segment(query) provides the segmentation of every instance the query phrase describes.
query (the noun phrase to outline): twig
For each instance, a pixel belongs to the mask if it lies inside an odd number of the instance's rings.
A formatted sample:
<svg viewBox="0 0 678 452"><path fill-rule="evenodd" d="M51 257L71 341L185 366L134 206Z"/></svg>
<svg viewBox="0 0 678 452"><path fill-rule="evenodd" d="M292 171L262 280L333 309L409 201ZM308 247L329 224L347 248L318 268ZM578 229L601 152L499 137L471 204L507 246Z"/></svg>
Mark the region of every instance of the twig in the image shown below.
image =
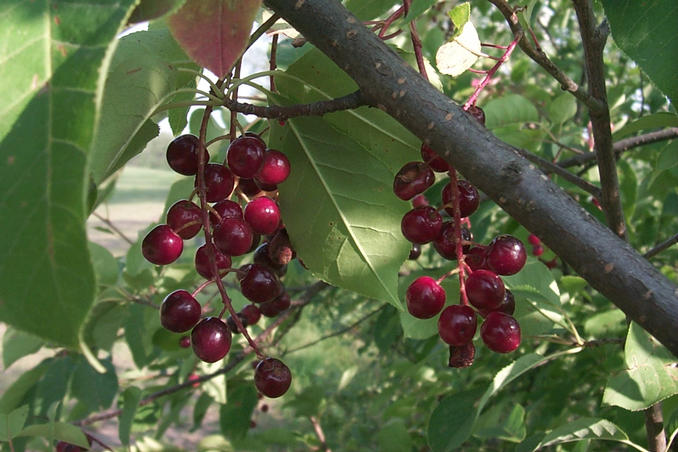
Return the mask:
<svg viewBox="0 0 678 452"><path fill-rule="evenodd" d="M135 242L130 239L119 229L108 219L99 215L96 211L91 214L104 223L121 238L130 245L134 245Z"/></svg>
<svg viewBox="0 0 678 452"><path fill-rule="evenodd" d="M666 443L666 435L664 430L663 419L662 406L661 402L657 402L645 410L645 423L649 446L649 450L653 452L662 452L666 451L667 444Z"/></svg>
<svg viewBox="0 0 678 452"><path fill-rule="evenodd" d="M598 111L606 107L599 100L590 95L553 63L543 51L534 47L524 34L518 44L525 54L542 67L553 77L560 83L562 89L572 93L576 98L582 102L592 111ZM488 0L495 5L504 16L508 23L514 35L524 32L521 26L513 8L509 4L506 0Z"/></svg>
<svg viewBox="0 0 678 452"><path fill-rule="evenodd" d="M300 346L291 349L286 351L285 355L299 351L317 344L328 339L341 335L353 329L358 325L382 310L388 305L384 304L378 308L372 311L351 324L338 330L306 343Z"/></svg>
<svg viewBox="0 0 678 452"><path fill-rule="evenodd" d="M649 259L672 246L674 244L678 243L678 234L673 235L673 236L658 244L650 250L642 255L647 259Z"/></svg>
<svg viewBox="0 0 678 452"><path fill-rule="evenodd" d="M272 39L270 60L269 69L272 71L276 70L277 66L276 60L277 58L277 48L279 36L278 34L274 34ZM275 93L276 90L275 79L274 75L270 75L270 90Z"/></svg>
<svg viewBox="0 0 678 452"><path fill-rule="evenodd" d="M524 157L542 168L548 173L554 173L560 176L564 179L584 190L589 193L597 199L599 200L602 195L601 189L587 181L581 178L580 178L561 167L530 152L522 149L517 149L518 152Z"/></svg>
<svg viewBox="0 0 678 452"><path fill-rule="evenodd" d="M678 138L678 127L672 127L666 129L652 132L620 140L613 144L613 149L615 152L615 157L618 158L621 153L628 150L648 144ZM559 162L558 166L565 168L578 165L582 165L595 160L595 153L585 153Z"/></svg>
<svg viewBox="0 0 678 452"><path fill-rule="evenodd" d="M260 117L282 119L301 116L321 116L327 113L343 110L351 109L366 105L366 103L360 91L356 91L350 94L330 100L325 100L307 104L301 104L286 106L259 106L251 104L237 102L230 99L225 99L222 104L233 112L239 112L245 114L253 114Z"/></svg>
<svg viewBox="0 0 678 452"><path fill-rule="evenodd" d="M314 429L316 435L321 444L322 450L325 452L331 452L331 449L327 446L326 439L324 432L317 418L313 416L309 416L309 419Z"/></svg>

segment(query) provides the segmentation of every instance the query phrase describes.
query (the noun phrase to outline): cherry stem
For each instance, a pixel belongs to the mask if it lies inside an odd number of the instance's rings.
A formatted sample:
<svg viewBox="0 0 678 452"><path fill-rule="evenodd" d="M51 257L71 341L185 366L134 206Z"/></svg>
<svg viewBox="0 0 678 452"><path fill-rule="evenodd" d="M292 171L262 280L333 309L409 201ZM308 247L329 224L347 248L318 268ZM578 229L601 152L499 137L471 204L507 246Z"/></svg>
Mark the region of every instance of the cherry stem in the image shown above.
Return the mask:
<svg viewBox="0 0 678 452"><path fill-rule="evenodd" d="M449 277L454 275L460 272L460 266L457 267L452 269L446 273L436 280L437 283L440 284L446 279Z"/></svg>
<svg viewBox="0 0 678 452"><path fill-rule="evenodd" d="M488 70L486 75L481 82L476 88L474 92L463 106L463 110L467 110L475 104L480 93L489 83L494 75L505 61L507 61L523 35L521 31L515 35L513 40L506 49L503 55L498 60L496 64L489 70Z"/></svg>
<svg viewBox="0 0 678 452"><path fill-rule="evenodd" d="M209 214L208 205L206 197L206 186L204 172L206 163L205 158L205 152L199 152L197 179L198 190L198 194L200 201L204 232L210 269L210 273L215 275L215 281L225 307L229 312L233 318L236 325L258 357L263 357L255 342L251 338L234 309L219 274L219 270L216 261L216 250L212 240L211 227L209 219ZM201 124L199 136L199 142L202 149L206 149L206 130L213 107L207 106L204 112ZM216 82L220 89L225 80L221 79ZM221 317L225 311L222 310Z"/></svg>
<svg viewBox="0 0 678 452"><path fill-rule="evenodd" d="M272 72L277 69L277 64L276 60L277 56L277 48L279 35L275 34L272 39L271 48L270 61L269 68ZM270 75L270 85L269 87L272 92L276 92L276 87L274 78L274 75Z"/></svg>
<svg viewBox="0 0 678 452"><path fill-rule="evenodd" d="M400 33L400 30L395 34L389 35L385 35L387 30L393 22L399 18L404 14L405 10L404 6L402 6L392 14L379 25L375 26L375 30L380 28L380 33L379 31L378 37L383 40L389 39L389 38L394 36Z"/></svg>
<svg viewBox="0 0 678 452"><path fill-rule="evenodd" d="M422 43L415 26L415 21L414 19L409 22L410 35L419 71L425 80L429 80L426 70L422 50ZM403 5L406 15L409 10L410 5L412 0L404 0Z"/></svg>
<svg viewBox="0 0 678 452"><path fill-rule="evenodd" d="M453 198L453 216L454 222L455 248L455 252L457 259L457 267L459 276L460 292L460 300L461 304L467 306L469 303L465 288L465 264L463 252L461 228L462 228L460 206L460 192L458 186L458 180L456 174L456 170L450 165L449 175Z"/></svg>
<svg viewBox="0 0 678 452"><path fill-rule="evenodd" d="M191 294L191 296L195 298L195 296L199 293L206 287L215 282L213 281L215 280L207 280L199 285Z"/></svg>

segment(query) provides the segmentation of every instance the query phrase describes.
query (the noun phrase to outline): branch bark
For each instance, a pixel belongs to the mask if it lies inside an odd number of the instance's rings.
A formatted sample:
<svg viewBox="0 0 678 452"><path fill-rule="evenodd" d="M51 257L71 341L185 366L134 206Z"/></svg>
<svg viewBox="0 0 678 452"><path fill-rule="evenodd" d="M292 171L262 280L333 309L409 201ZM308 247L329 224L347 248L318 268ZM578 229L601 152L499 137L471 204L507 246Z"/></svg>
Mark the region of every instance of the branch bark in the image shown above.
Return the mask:
<svg viewBox="0 0 678 452"><path fill-rule="evenodd" d="M592 285L678 356L678 335L672 334L678 324L678 288L626 243L598 222L540 171L527 161L511 146L499 140L449 99L434 88L365 27L336 0L266 0L266 4L285 19L356 81L366 101L388 113L440 154L474 184L529 230L537 235L565 261Z"/></svg>

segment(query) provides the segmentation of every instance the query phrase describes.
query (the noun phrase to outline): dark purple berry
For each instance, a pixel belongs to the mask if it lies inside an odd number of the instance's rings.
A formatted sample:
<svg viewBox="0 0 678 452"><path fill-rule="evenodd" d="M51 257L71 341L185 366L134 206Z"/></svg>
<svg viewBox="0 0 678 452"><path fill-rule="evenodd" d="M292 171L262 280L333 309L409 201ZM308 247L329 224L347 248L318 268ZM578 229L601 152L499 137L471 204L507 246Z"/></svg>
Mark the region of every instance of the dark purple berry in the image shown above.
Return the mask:
<svg viewBox="0 0 678 452"><path fill-rule="evenodd" d="M226 323L230 330L233 334L240 334L240 330L239 330L235 321L231 315L227 319ZM244 317L241 313L237 313L238 317L239 318L241 323L245 328L249 325Z"/></svg>
<svg viewBox="0 0 678 452"><path fill-rule="evenodd" d="M217 202L229 197L234 188L235 180L230 170L226 167L220 164L206 164L204 176L206 188L206 200L209 202ZM197 185L197 177L196 179L196 187Z"/></svg>
<svg viewBox="0 0 678 452"><path fill-rule="evenodd" d="M456 251L456 232L453 222L444 222L440 234L433 242L434 247L439 254L443 257L450 260L457 260ZM465 227L462 227L461 232L461 237L462 241L470 241L473 239L469 229ZM465 244L462 248L462 252L464 253L468 252L470 246Z"/></svg>
<svg viewBox="0 0 678 452"><path fill-rule="evenodd" d="M488 246L487 257L487 263L488 267L500 275L512 275L519 272L525 264L527 257L523 243L518 239L509 235L497 236Z"/></svg>
<svg viewBox="0 0 678 452"><path fill-rule="evenodd" d="M169 166L176 172L183 175L195 175L198 170L199 149L200 149L199 139L193 135L187 134L175 138L168 146L166 156ZM204 150L205 157L203 161L207 164L209 157L207 150Z"/></svg>
<svg viewBox="0 0 678 452"><path fill-rule="evenodd" d="M430 166L423 162L409 162L402 167L395 176L393 187L394 193L401 199L406 201L423 192L431 186L435 180L434 174Z"/></svg>
<svg viewBox="0 0 678 452"><path fill-rule="evenodd" d="M435 240L440 234L442 227L442 218L438 212L432 207L419 207L411 210L404 215L401 222L401 230L404 237L414 243L424 244Z"/></svg>
<svg viewBox="0 0 678 452"><path fill-rule="evenodd" d="M421 245L419 244L413 243L408 258L410 260L415 260L419 258L422 252Z"/></svg>
<svg viewBox="0 0 678 452"><path fill-rule="evenodd" d="M251 304L244 307L241 311L241 313L244 317L248 325L252 325L257 324L261 317L261 313L258 307L253 304Z"/></svg>
<svg viewBox="0 0 678 452"><path fill-rule="evenodd" d="M478 245L479 246L471 246L465 254L465 261L473 271L480 269L486 269L487 265L486 261L487 247Z"/></svg>
<svg viewBox="0 0 678 452"><path fill-rule="evenodd" d="M205 244L197 249L194 262L197 272L206 279L210 280L214 278L214 274L212 273L209 261L208 250L207 245ZM222 253L218 250L215 249L215 259L218 271L222 275L226 273L221 271L230 268L232 264L231 257Z"/></svg>
<svg viewBox="0 0 678 452"><path fill-rule="evenodd" d="M255 176L256 181L264 185L277 185L285 181L289 175L290 171L290 163L287 157L282 152L275 150L267 150L264 155L262 164L261 165Z"/></svg>
<svg viewBox="0 0 678 452"><path fill-rule="evenodd" d="M425 319L433 317L439 313L445 304L446 294L444 290L435 279L427 276L422 276L413 281L408 288L406 293L406 297L408 312L416 318Z"/></svg>
<svg viewBox="0 0 678 452"><path fill-rule="evenodd" d="M471 307L462 305L450 305L443 310L438 320L438 329L441 339L448 344L456 346L461 346L471 341L475 333L477 325L475 312Z"/></svg>
<svg viewBox="0 0 678 452"><path fill-rule="evenodd" d="M237 218L224 218L219 225L215 226L213 237L215 246L224 254L232 256L239 256L249 252L253 242L253 233L250 227L243 219Z"/></svg>
<svg viewBox="0 0 678 452"><path fill-rule="evenodd" d="M461 218L469 217L478 207L479 203L479 195L477 189L469 182L465 180L458 180L457 185L460 196L460 200L459 205ZM445 209L450 216L454 216L454 211L453 202L454 196L451 183L449 183L443 188L442 195L442 200L445 206Z"/></svg>
<svg viewBox="0 0 678 452"><path fill-rule="evenodd" d="M466 294L470 303L479 310L492 311L498 309L504 299L505 293L505 288L502 280L494 272L487 270L480 269L473 272L467 279L465 283Z"/></svg>
<svg viewBox="0 0 678 452"><path fill-rule="evenodd" d="M454 368L463 368L471 366L473 363L475 355L475 348L473 342L469 342L465 344L457 347L458 346L449 345L449 353L450 353L448 366Z"/></svg>
<svg viewBox="0 0 678 452"><path fill-rule="evenodd" d="M238 187L242 193L246 196L251 198L258 194L262 191L260 187L256 184L254 179L239 178Z"/></svg>
<svg viewBox="0 0 678 452"><path fill-rule="evenodd" d="M170 226L166 225L158 225L148 233L142 242L142 255L150 262L157 265L166 265L172 263L180 256L183 249L183 241L181 237L174 232Z"/></svg>
<svg viewBox="0 0 678 452"><path fill-rule="evenodd" d="M186 335L187 336L182 336L179 341L179 346L183 348L187 348L190 347L190 336Z"/></svg>
<svg viewBox="0 0 678 452"><path fill-rule="evenodd" d="M265 303L273 300L283 293L283 289L282 285L276 275L267 267L257 264L248 264L240 269L239 280L242 294L249 300L258 303Z"/></svg>
<svg viewBox="0 0 678 452"><path fill-rule="evenodd" d="M450 170L449 164L432 149L428 145L422 144L420 152L423 160L426 163L436 172L446 172Z"/></svg>
<svg viewBox="0 0 678 452"><path fill-rule="evenodd" d="M180 333L188 331L195 326L200 319L201 313L201 306L193 296L188 292L184 290L176 290L165 297L161 305L160 314L161 325L169 331Z"/></svg>
<svg viewBox="0 0 678 452"><path fill-rule="evenodd" d="M191 335L191 341L194 352L201 360L210 363L218 361L224 357L228 352L230 348L232 339L230 330L224 322L218 318L214 317L208 317L199 322L193 329Z"/></svg>
<svg viewBox="0 0 678 452"><path fill-rule="evenodd" d="M187 200L180 200L173 204L169 209L167 213L167 223L182 239L187 240L197 235L202 226L202 213L200 207L193 203Z"/></svg>
<svg viewBox="0 0 678 452"><path fill-rule="evenodd" d="M233 173L239 177L248 178L253 178L256 173L263 162L265 147L262 143L262 140L249 136L242 136L232 141L229 146L227 152L227 163Z"/></svg>
<svg viewBox="0 0 678 452"><path fill-rule="evenodd" d="M521 334L519 324L516 319L509 315L502 312L489 312L481 327L481 337L488 348L498 353L507 353L515 350L520 345L521 339Z"/></svg>
<svg viewBox="0 0 678 452"><path fill-rule="evenodd" d="M513 315L515 308L515 299L512 293L509 289L505 289L505 295L500 305L495 309L491 311L489 310L481 310L479 311L482 316L485 317L491 312L497 311L502 312L509 315Z"/></svg>
<svg viewBox="0 0 678 452"><path fill-rule="evenodd" d="M237 202L230 200L223 200L213 204L212 209L219 215L219 219L213 212L210 212L210 220L212 225L215 226L219 224L219 222L225 218L243 218L243 214L241 206Z"/></svg>
<svg viewBox="0 0 678 452"><path fill-rule="evenodd" d="M244 216L245 220L250 226L254 232L265 235L271 234L277 230L280 223L280 211L278 205L273 199L266 197L258 197L248 202L244 210Z"/></svg>
<svg viewBox="0 0 678 452"><path fill-rule="evenodd" d="M270 398L276 398L282 396L290 387L292 377L289 368L280 360L273 358L266 358L259 362L256 368L254 378L255 385L259 392Z"/></svg>

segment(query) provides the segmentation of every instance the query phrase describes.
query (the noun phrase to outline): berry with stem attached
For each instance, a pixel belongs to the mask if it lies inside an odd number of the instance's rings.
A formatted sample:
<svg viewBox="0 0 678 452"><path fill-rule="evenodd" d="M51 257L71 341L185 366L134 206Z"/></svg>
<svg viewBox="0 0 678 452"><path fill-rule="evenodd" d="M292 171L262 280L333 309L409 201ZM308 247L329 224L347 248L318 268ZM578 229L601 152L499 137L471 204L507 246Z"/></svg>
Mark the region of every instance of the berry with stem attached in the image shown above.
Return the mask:
<svg viewBox="0 0 678 452"><path fill-rule="evenodd" d="M502 279L490 270L479 269L474 271L467 279L465 283L465 290L470 303L479 310L494 311L501 305L505 295L505 289Z"/></svg>
<svg viewBox="0 0 678 452"><path fill-rule="evenodd" d="M202 226L202 214L199 206L188 200L179 200L169 208L166 217L167 223L182 239L187 240L197 235Z"/></svg>
<svg viewBox="0 0 678 452"><path fill-rule="evenodd" d="M225 218L243 218L243 212L241 206L237 202L230 200L226 199L218 202L213 205L212 208L219 216L219 217L212 212L210 212L210 221L213 226L215 226L219 223L220 219L222 220Z"/></svg>
<svg viewBox="0 0 678 452"><path fill-rule="evenodd" d="M161 305L160 314L161 325L169 331L180 333L188 331L195 326L200 319L201 313L201 306L193 296L188 292L184 290L176 290L165 297Z"/></svg>
<svg viewBox="0 0 678 452"><path fill-rule="evenodd" d="M282 152L275 150L267 150L264 155L262 163L254 177L257 182L264 185L278 185L286 180L290 173L290 163L287 157Z"/></svg>
<svg viewBox="0 0 678 452"><path fill-rule="evenodd" d="M261 139L248 136L241 136L232 141L229 146L227 152L227 163L233 173L239 177L248 178L253 178L256 173L259 169L264 159L265 146Z"/></svg>
<svg viewBox="0 0 678 452"><path fill-rule="evenodd" d="M273 300L282 294L283 290L282 285L276 275L267 267L257 264L248 264L241 268L238 276L242 294L249 300L258 303L265 303Z"/></svg>
<svg viewBox="0 0 678 452"><path fill-rule="evenodd" d="M497 353L508 353L515 350L520 345L521 337L521 333L519 325L516 319L509 315L502 312L495 311L488 314L481 326L481 337L486 346Z"/></svg>
<svg viewBox="0 0 678 452"><path fill-rule="evenodd" d="M439 172L446 172L450 170L450 165L431 148L423 143L420 150L423 161L427 163L434 171Z"/></svg>
<svg viewBox="0 0 678 452"><path fill-rule="evenodd" d="M251 304L244 307L241 311L241 313L244 317L248 325L253 325L259 322L261 317L261 313L258 307L253 304Z"/></svg>
<svg viewBox="0 0 678 452"><path fill-rule="evenodd" d="M221 222L215 227L213 237L215 246L224 254L232 256L239 256L249 252L253 242L253 233L249 225L242 218L223 218Z"/></svg>
<svg viewBox="0 0 678 452"><path fill-rule="evenodd" d="M505 313L509 315L513 315L515 308L515 299L512 293L509 289L505 289L505 295L501 303L498 307L493 310L479 310L481 316L486 317L491 312L497 311Z"/></svg>
<svg viewBox="0 0 678 452"><path fill-rule="evenodd" d="M197 249L194 262L197 272L206 279L209 280L213 279L215 275L212 273L210 264L207 243ZM231 268L232 262L231 257L222 253L218 250L215 250L215 259L218 271L221 275L223 270Z"/></svg>
<svg viewBox="0 0 678 452"><path fill-rule="evenodd" d="M259 234L268 235L274 233L278 228L280 224L280 211L276 202L271 198L262 196L254 199L247 203L244 210L244 219L249 224L253 231Z"/></svg>
<svg viewBox="0 0 678 452"><path fill-rule="evenodd" d="M526 262L526 253L523 243L518 239L509 235L502 235L497 237L488 245L487 258L487 267L500 275L512 275L519 272Z"/></svg>
<svg viewBox="0 0 678 452"><path fill-rule="evenodd" d="M433 317L439 313L445 304L446 295L445 291L436 280L428 276L422 276L413 281L408 288L406 293L406 297L408 312L415 317L421 319L425 319Z"/></svg>
<svg viewBox="0 0 678 452"><path fill-rule="evenodd" d="M258 363L255 372L254 379L255 385L259 392L270 398L276 398L281 396L286 393L290 386L292 377L289 368L281 361L275 358L265 358Z"/></svg>
<svg viewBox="0 0 678 452"><path fill-rule="evenodd" d="M431 186L435 180L434 174L430 166L423 162L409 162L402 167L395 176L393 187L394 193L401 199L406 201L423 192Z"/></svg>
<svg viewBox="0 0 678 452"><path fill-rule="evenodd" d="M207 202L218 202L228 197L233 192L235 181L234 177L230 170L223 165L210 163L205 166L204 177L206 189L206 198ZM197 177L196 179L196 187L197 185Z"/></svg>
<svg viewBox="0 0 678 452"><path fill-rule="evenodd" d="M467 217L477 210L479 203L479 195L477 189L469 182L465 180L459 180L457 183L458 190L460 195L459 206L461 219ZM442 200L449 215L454 216L454 211L453 206L454 200L454 196L451 183L449 183L443 188L442 195Z"/></svg>
<svg viewBox="0 0 678 452"><path fill-rule="evenodd" d="M183 249L183 239L167 225L158 225L149 232L142 241L142 255L150 262L157 265L166 265L171 263L178 259Z"/></svg>
<svg viewBox="0 0 678 452"><path fill-rule="evenodd" d="M441 231L443 222L440 214L430 205L425 207L419 207L411 210L404 215L401 221L401 230L404 237L414 243L424 244L435 240L439 235Z"/></svg>
<svg viewBox="0 0 678 452"><path fill-rule="evenodd" d="M446 259L451 260L457 260L456 251L456 231L454 226L454 222L444 222L440 234L433 242L434 247L439 254ZM461 237L462 241L472 241L472 236L470 231L467 227L462 227L461 232ZM469 248L469 245L463 245L463 252L468 252Z"/></svg>
<svg viewBox="0 0 678 452"><path fill-rule="evenodd" d="M169 165L175 172L184 175L194 175L198 172L199 149L201 148L198 137L189 134L185 134L175 138L168 146L166 153L166 158ZM205 155L204 159L205 163L209 161L209 155L206 149L204 151Z"/></svg>
<svg viewBox="0 0 678 452"><path fill-rule="evenodd" d="M450 305L443 310L438 320L438 329L441 339L449 345L461 346L471 341L476 331L477 324L475 311L471 307L464 305Z"/></svg>
<svg viewBox="0 0 678 452"><path fill-rule="evenodd" d="M192 347L196 355L203 361L210 363L218 361L224 357L230 349L232 339L230 330L227 326L221 319L214 317L207 317L200 321L193 329L191 333L191 341Z"/></svg>

